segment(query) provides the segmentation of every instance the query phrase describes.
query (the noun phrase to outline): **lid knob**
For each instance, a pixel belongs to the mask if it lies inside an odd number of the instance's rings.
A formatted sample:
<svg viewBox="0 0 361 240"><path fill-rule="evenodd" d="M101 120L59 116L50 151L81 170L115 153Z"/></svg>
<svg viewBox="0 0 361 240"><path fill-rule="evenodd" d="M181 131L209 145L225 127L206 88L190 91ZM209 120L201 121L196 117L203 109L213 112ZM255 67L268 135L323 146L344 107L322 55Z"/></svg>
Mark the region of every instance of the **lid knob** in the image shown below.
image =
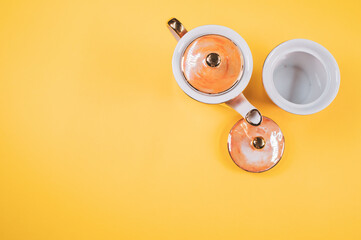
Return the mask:
<svg viewBox="0 0 361 240"><path fill-rule="evenodd" d="M220 62L221 64L221 59L219 55L216 53L211 53L207 55L206 60L207 65L211 67L215 67L219 66Z"/></svg>
<svg viewBox="0 0 361 240"><path fill-rule="evenodd" d="M255 137L252 142L253 146L257 149L261 149L265 146L265 142L264 138L259 136L260 137Z"/></svg>

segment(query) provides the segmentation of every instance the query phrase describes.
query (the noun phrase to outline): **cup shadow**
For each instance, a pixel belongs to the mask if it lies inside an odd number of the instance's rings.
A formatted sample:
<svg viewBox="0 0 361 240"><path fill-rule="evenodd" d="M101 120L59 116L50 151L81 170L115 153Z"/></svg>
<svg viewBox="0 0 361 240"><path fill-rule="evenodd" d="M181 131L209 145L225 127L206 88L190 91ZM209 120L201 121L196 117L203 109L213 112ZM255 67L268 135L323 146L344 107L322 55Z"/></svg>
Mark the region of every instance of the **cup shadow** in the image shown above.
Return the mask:
<svg viewBox="0 0 361 240"><path fill-rule="evenodd" d="M251 79L248 85L244 91L243 92L248 101L261 111L264 108L268 108L274 105L274 104L268 96L263 86L262 77L262 68L258 69L254 69Z"/></svg>

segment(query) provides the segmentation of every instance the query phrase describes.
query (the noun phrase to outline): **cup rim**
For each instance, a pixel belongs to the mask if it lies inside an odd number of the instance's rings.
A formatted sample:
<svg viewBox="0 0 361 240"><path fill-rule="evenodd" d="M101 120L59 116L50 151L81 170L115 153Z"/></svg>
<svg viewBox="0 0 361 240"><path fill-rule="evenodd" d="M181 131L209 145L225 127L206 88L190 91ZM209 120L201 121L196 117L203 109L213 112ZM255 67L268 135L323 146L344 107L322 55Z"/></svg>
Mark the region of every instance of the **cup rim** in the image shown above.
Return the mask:
<svg viewBox="0 0 361 240"><path fill-rule="evenodd" d="M205 25L193 29L188 32L179 40L174 52L172 60L172 65L173 71L176 81L182 90L190 97L200 102L211 104L217 104L226 102L236 97L243 92L243 91L247 86L251 77L253 69L253 58L249 47L245 40L235 31L227 27L216 25ZM226 37L236 44L242 53L244 60L244 68L241 76L241 80L237 81L234 86L225 92L217 94L205 94L193 88L187 81L181 69L181 63L182 57L187 47L196 39L205 35L220 35Z"/></svg>
<svg viewBox="0 0 361 240"><path fill-rule="evenodd" d="M340 83L340 73L338 65L335 59L327 49L321 45L313 41L305 39L293 39L282 43L275 47L268 55L264 63L262 76L263 84L267 94L275 104L286 111L294 114L303 115L313 114L322 110L328 106L335 98L338 92ZM326 72L328 80L322 93L318 98L311 102L306 104L298 104L290 101L281 96L274 84L273 76L276 65L282 56L293 52L303 52L311 55L320 61Z"/></svg>

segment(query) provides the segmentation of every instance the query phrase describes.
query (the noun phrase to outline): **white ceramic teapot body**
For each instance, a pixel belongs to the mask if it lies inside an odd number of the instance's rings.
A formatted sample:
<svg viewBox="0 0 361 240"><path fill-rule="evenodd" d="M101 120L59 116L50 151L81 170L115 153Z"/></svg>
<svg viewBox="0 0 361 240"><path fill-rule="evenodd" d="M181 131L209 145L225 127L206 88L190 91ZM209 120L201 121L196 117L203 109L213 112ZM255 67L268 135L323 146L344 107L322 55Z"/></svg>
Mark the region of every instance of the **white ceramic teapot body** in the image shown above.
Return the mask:
<svg viewBox="0 0 361 240"><path fill-rule="evenodd" d="M252 75L253 65L252 55L249 47L244 39L237 33L231 29L223 26L213 25L204 25L191 30L188 32L184 27L177 19L173 18L168 22L168 26L178 42L173 54L172 65L174 76L181 89L190 97L200 102L211 104L225 103L241 114L251 125L258 126L262 121L262 117L259 111L246 99L242 93L248 84ZM243 57L243 66L242 73L239 77L238 81L230 88L223 92L216 94L210 94L202 92L190 85L185 76L182 67L182 59L187 48L192 42L201 37L208 35L218 35L226 38L232 41L239 49ZM222 79L217 80L222 82Z"/></svg>

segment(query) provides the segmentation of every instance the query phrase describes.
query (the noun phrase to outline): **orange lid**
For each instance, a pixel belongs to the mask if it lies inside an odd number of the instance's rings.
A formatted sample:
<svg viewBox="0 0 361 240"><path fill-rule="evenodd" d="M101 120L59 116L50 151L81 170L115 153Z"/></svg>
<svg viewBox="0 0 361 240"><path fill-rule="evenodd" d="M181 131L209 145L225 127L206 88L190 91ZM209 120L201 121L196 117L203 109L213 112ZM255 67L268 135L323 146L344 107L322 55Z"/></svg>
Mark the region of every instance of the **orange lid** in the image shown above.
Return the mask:
<svg viewBox="0 0 361 240"><path fill-rule="evenodd" d="M258 126L253 126L247 123L245 119L242 119L235 124L229 133L228 142L228 150L233 161L241 168L250 172L261 172L269 170L279 162L283 154L285 143L283 134L277 124L269 118L263 116L263 122Z"/></svg>
<svg viewBox="0 0 361 240"><path fill-rule="evenodd" d="M205 35L194 40L187 48L182 59L182 69L185 77L189 84L199 91L210 94L215 94L223 92L231 88L240 78L243 72L243 68L244 62L242 53L238 47L228 38L218 35Z"/></svg>

